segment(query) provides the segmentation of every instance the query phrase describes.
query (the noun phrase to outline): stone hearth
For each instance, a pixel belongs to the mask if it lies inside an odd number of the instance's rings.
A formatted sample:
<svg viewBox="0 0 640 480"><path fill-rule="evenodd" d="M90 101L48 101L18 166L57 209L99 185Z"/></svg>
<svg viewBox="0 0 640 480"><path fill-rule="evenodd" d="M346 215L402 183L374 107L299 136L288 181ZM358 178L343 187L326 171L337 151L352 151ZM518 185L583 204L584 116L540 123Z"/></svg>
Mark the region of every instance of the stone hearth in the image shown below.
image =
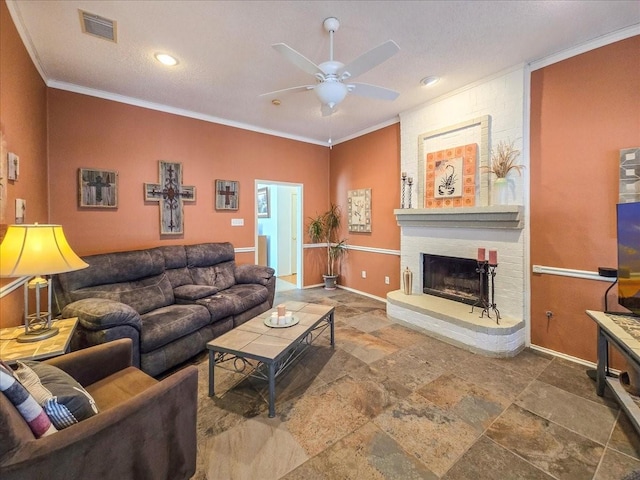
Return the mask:
<svg viewBox="0 0 640 480"><path fill-rule="evenodd" d="M411 325L427 332L432 336L449 343L483 355L495 357L511 357L517 355L525 346L525 326L524 321L502 316L498 325L492 311L492 318L480 317L482 309L474 306L472 314L470 305L430 295L406 295L400 290L387 293L387 315L394 320Z"/></svg>

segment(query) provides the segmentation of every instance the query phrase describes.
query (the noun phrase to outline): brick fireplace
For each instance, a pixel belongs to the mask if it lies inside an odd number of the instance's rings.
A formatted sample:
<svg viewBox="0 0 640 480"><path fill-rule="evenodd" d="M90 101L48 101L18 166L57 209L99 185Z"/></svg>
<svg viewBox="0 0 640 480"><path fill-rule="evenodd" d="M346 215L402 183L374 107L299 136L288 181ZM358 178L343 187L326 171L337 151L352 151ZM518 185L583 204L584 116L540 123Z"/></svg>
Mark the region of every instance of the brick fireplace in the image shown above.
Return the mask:
<svg viewBox="0 0 640 480"><path fill-rule="evenodd" d="M523 349L526 341L523 317L524 305L523 206L487 206L481 207L438 209L404 209L394 210L401 229L401 269L408 267L414 274L412 295L405 295L401 290L389 293L387 297L387 313L390 317L420 328L436 337L476 352L491 356L513 356ZM475 308L473 312L469 304L423 292L424 279L423 266L425 252L436 257L452 257L461 258L473 263L479 246L498 250L499 262L495 279L495 301L501 313L500 323L494 318L480 317L481 309Z"/></svg>

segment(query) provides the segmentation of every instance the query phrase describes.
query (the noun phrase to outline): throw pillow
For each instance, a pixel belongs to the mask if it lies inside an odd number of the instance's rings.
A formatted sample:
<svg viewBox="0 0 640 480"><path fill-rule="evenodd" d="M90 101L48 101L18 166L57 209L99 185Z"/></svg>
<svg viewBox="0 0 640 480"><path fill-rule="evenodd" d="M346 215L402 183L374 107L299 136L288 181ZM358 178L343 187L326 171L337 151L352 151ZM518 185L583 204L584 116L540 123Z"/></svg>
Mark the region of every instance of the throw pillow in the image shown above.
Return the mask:
<svg viewBox="0 0 640 480"><path fill-rule="evenodd" d="M4 364L0 363L0 389L18 411L27 423L36 438L40 438L57 432L44 410L14 376L12 370Z"/></svg>
<svg viewBox="0 0 640 480"><path fill-rule="evenodd" d="M98 409L91 395L74 379L65 372L51 365L32 361L18 362L18 367L15 374L42 407L57 429L63 429L98 413Z"/></svg>

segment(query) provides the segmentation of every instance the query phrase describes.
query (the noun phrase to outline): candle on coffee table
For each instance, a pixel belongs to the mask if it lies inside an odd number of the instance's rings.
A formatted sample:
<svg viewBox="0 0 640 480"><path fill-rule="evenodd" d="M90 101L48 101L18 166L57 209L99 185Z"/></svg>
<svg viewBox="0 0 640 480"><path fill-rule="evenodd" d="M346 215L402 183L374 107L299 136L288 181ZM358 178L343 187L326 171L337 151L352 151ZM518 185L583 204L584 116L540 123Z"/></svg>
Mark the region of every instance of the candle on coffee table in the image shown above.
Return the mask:
<svg viewBox="0 0 640 480"><path fill-rule="evenodd" d="M286 312L286 305L284 304L279 304L277 307L277 313L278 317L284 317L284 316Z"/></svg>

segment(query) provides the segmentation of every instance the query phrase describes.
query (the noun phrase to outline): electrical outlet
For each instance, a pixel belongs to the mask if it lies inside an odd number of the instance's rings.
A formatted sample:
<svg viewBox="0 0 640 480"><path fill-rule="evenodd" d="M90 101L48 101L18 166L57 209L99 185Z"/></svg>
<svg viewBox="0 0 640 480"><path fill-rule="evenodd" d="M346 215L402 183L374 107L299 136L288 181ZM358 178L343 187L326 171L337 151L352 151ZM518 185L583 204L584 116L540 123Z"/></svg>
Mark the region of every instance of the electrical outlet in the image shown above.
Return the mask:
<svg viewBox="0 0 640 480"><path fill-rule="evenodd" d="M366 271L363 270L361 273L362 278L366 278Z"/></svg>
<svg viewBox="0 0 640 480"><path fill-rule="evenodd" d="M389 276L385 276L384 279L386 285L389 285L390 284L390 280Z"/></svg>

